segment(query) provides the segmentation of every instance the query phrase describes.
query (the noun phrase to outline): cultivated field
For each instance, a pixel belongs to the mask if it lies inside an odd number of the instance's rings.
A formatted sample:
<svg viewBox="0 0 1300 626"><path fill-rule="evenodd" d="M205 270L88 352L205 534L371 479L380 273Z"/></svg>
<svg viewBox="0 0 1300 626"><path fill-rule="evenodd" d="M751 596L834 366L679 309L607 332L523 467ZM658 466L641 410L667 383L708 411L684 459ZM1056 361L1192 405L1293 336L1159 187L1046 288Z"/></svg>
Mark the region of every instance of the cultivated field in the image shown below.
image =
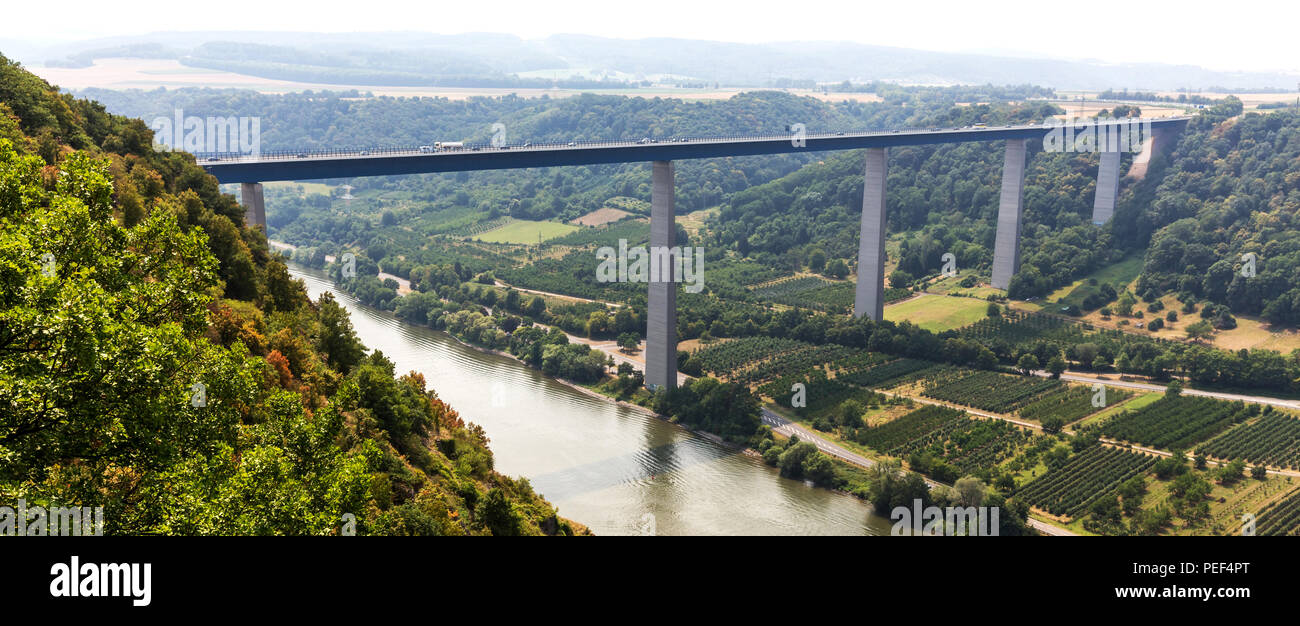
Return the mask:
<svg viewBox="0 0 1300 626"><path fill-rule="evenodd" d="M886 306L884 310L885 319L896 322L909 321L922 328L936 332L960 328L986 317L988 302L971 298L944 296L925 294L898 304Z"/></svg>
<svg viewBox="0 0 1300 626"><path fill-rule="evenodd" d="M575 219L571 220L569 223L587 226L598 226L604 224L618 221L632 214L617 208L605 207L591 212Z"/></svg>
<svg viewBox="0 0 1300 626"><path fill-rule="evenodd" d="M473 238L481 241L496 243L533 244L550 239L563 236L580 229L576 226L557 222L542 221L514 220L502 226L479 234Z"/></svg>

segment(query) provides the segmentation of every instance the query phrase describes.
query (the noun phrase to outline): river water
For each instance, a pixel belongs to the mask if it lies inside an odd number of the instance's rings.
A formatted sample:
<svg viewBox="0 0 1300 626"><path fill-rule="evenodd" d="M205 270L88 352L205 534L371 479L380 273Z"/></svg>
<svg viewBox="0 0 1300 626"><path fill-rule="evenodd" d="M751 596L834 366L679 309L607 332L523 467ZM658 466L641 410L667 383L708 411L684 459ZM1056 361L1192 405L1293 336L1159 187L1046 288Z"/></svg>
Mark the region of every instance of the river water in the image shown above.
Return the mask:
<svg viewBox="0 0 1300 626"><path fill-rule="evenodd" d="M336 291L326 273L290 264L292 276L303 279L314 301L323 291L334 291L338 301L349 311L357 335L368 348L381 350L395 364L398 375L413 370L423 373L429 385L467 420L485 427L499 472L528 478L537 491L558 507L560 514L589 526L597 535L880 535L889 533L889 522L860 500L780 477L776 470L755 459L656 418L573 389L513 359L475 350L440 332L399 321L390 314L362 305L349 295Z"/></svg>

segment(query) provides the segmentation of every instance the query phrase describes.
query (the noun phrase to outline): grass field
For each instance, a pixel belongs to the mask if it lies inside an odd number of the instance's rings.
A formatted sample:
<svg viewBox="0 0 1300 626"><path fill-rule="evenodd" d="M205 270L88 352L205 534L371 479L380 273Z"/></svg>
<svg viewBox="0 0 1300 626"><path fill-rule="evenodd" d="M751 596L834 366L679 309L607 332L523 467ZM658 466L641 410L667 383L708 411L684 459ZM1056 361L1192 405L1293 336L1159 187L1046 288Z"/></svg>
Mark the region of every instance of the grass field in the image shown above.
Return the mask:
<svg viewBox="0 0 1300 626"><path fill-rule="evenodd" d="M717 208L712 208L695 211L682 216L678 217L677 222L693 237L698 236L700 232L704 227L706 218L716 213L720 210Z"/></svg>
<svg viewBox="0 0 1300 626"><path fill-rule="evenodd" d="M576 226L557 222L541 221L515 220L498 228L478 234L474 238L482 241L496 243L531 244L562 236L580 229Z"/></svg>
<svg viewBox="0 0 1300 626"><path fill-rule="evenodd" d="M938 332L963 327L984 318L987 313L988 303L978 299L935 295L923 295L899 304L886 306L884 310L885 319L897 322L907 320L924 329Z"/></svg>
<svg viewBox="0 0 1300 626"><path fill-rule="evenodd" d="M1149 393L1136 395L1126 401L1112 406L1094 414L1078 423L1079 427L1098 424L1123 411L1129 410L1136 411L1155 402L1164 397L1164 393L1153 392Z"/></svg>
<svg viewBox="0 0 1300 626"><path fill-rule="evenodd" d="M1048 296L1047 301L1054 303L1081 305L1086 297L1097 292L1100 284L1107 283L1117 287L1131 284L1141 272L1143 260L1141 255L1135 254L1121 261L1098 270L1084 278L1057 290ZM1089 284L1091 279L1095 279L1098 285Z"/></svg>
<svg viewBox="0 0 1300 626"><path fill-rule="evenodd" d="M286 181L277 181L273 182L263 183L264 187L271 188L295 190L300 188L303 195L316 194L329 195L332 186L321 183Z"/></svg>
<svg viewBox="0 0 1300 626"><path fill-rule="evenodd" d="M975 286L967 288L959 284L968 276L977 274L974 270L964 270L952 277L941 277L926 285L924 290L928 293L971 297L983 299L990 295L1003 295L1005 291L977 282Z"/></svg>

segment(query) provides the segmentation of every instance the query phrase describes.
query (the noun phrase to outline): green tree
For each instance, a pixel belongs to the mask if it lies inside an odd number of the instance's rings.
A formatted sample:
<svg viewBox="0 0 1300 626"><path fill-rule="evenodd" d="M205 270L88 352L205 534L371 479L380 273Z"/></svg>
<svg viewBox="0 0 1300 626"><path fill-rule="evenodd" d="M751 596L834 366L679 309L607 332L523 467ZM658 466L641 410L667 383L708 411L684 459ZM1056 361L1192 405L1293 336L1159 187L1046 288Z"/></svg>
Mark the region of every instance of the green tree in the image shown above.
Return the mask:
<svg viewBox="0 0 1300 626"><path fill-rule="evenodd" d="M354 330L347 312L335 299L332 292L323 292L318 300L321 326L317 348L326 355L330 364L345 374L351 371L361 360L364 355L364 349Z"/></svg>
<svg viewBox="0 0 1300 626"><path fill-rule="evenodd" d="M1054 379L1059 379L1062 374L1066 371L1066 364L1060 353L1050 358L1047 365L1047 370Z"/></svg>
<svg viewBox="0 0 1300 626"><path fill-rule="evenodd" d="M1025 353L1018 358L1017 365L1017 369L1023 374L1027 376L1032 374L1033 371L1038 369L1040 365L1038 359L1031 353Z"/></svg>
<svg viewBox="0 0 1300 626"><path fill-rule="evenodd" d="M815 248L809 253L807 262L810 270L814 272L820 272L825 268L826 262L826 254L819 248Z"/></svg>

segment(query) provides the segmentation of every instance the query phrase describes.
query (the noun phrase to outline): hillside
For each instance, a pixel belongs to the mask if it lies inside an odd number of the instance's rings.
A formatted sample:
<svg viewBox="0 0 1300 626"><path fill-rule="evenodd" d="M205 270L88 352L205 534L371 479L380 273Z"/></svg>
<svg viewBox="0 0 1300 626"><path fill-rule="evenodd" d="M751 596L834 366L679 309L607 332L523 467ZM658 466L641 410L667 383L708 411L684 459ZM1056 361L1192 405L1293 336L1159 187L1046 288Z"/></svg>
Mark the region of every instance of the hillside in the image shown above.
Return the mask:
<svg viewBox="0 0 1300 626"><path fill-rule="evenodd" d="M344 308L328 297L310 303L302 283L291 280L283 262L268 252L264 234L242 224L242 209L184 153L153 151L151 131L140 121L106 113L101 104L64 95L4 57L0 59L0 500L37 506L103 507L108 534L375 534L496 535L584 534L586 528L562 518L526 481L497 474L485 433L439 399L418 373L395 373L391 361L359 344Z"/></svg>
<svg viewBox="0 0 1300 626"><path fill-rule="evenodd" d="M1135 84L1146 89L1291 87L1295 77L1280 73L1215 71L1193 66L1146 63L1121 64L921 50L846 42L784 41L759 44L673 38L620 39L578 34L558 34L536 40L498 33L471 33L452 35L412 32L363 33L239 32L173 32L75 42L27 52L27 60L52 66L83 67L98 59L127 56L177 60L190 67L227 70L256 77L344 85L429 85L524 88L532 87L625 88L660 80L693 86L714 85L754 87L811 86L816 82L867 81L877 80L910 84L1031 83L1061 89L1104 89Z"/></svg>

